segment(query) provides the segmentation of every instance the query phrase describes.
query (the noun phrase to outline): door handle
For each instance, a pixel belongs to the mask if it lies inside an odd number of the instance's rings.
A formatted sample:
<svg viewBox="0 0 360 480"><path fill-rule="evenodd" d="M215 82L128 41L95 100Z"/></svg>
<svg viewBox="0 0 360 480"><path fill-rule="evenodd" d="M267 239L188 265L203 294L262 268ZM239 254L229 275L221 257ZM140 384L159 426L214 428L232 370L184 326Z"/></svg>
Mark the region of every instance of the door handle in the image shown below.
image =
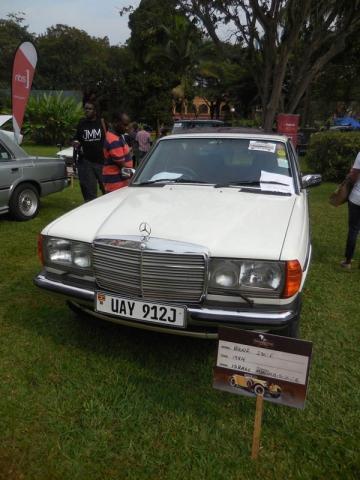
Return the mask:
<svg viewBox="0 0 360 480"><path fill-rule="evenodd" d="M11 168L11 171L14 172L18 172L19 170L19 168Z"/></svg>

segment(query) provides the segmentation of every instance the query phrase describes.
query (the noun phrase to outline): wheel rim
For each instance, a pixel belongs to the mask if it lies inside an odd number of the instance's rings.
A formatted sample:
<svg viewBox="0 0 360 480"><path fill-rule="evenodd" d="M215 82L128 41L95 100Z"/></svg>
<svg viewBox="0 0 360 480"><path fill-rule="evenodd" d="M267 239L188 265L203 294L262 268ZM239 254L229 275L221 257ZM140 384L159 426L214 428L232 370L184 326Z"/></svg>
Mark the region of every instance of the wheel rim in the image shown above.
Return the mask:
<svg viewBox="0 0 360 480"><path fill-rule="evenodd" d="M19 203L18 201L19 210L23 216L31 216L36 212L38 205L38 201L37 196L35 192L29 189L25 189L27 190L23 190L19 196Z"/></svg>
<svg viewBox="0 0 360 480"><path fill-rule="evenodd" d="M263 395L265 391L264 387L260 386L262 385L257 385L254 390L254 392L258 395Z"/></svg>

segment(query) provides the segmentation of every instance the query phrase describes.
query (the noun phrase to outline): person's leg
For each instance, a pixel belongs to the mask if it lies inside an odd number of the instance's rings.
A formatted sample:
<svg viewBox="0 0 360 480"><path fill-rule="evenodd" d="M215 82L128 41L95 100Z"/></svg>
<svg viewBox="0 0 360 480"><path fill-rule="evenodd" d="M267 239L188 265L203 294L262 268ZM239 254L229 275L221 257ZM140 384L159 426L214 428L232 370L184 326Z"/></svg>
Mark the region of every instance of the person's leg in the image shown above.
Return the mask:
<svg viewBox="0 0 360 480"><path fill-rule="evenodd" d="M97 198L97 178L94 172L93 163L85 159L82 159L79 165L79 169L78 170L79 174L79 178L81 189L83 196L85 202L87 202Z"/></svg>
<svg viewBox="0 0 360 480"><path fill-rule="evenodd" d="M139 162L137 163L140 163L144 157L145 157L146 153L145 151L139 150Z"/></svg>
<svg viewBox="0 0 360 480"><path fill-rule="evenodd" d="M356 245L357 237L359 233L360 229L360 206L352 203L349 200L348 205L348 233L345 252L345 261L341 263L344 266L348 265L350 266L352 258L353 258Z"/></svg>
<svg viewBox="0 0 360 480"><path fill-rule="evenodd" d="M102 177L102 168L103 168L102 164L96 163L93 166L95 177L96 175L97 182L102 193L103 194L107 193L106 192L103 184Z"/></svg>
<svg viewBox="0 0 360 480"><path fill-rule="evenodd" d="M85 162L82 158L77 164L78 180L79 178L80 187L81 191L84 201L86 201L87 194L86 185L86 167Z"/></svg>

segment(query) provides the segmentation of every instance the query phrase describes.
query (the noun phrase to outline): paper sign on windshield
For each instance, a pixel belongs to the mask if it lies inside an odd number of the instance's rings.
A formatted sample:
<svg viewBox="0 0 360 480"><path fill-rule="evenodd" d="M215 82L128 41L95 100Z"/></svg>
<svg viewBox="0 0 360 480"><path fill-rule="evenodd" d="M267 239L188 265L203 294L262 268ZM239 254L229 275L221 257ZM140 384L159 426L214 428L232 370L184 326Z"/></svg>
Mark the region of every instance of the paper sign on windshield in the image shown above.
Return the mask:
<svg viewBox="0 0 360 480"><path fill-rule="evenodd" d="M248 149L250 150L263 151L271 153L275 153L276 147L276 143L259 141L254 141L250 140Z"/></svg>
<svg viewBox="0 0 360 480"><path fill-rule="evenodd" d="M261 190L268 191L280 192L285 193L294 193L293 181L292 177L286 176L288 175L277 174L265 171L261 171L260 184Z"/></svg>
<svg viewBox="0 0 360 480"><path fill-rule="evenodd" d="M226 391L247 396L263 395L265 400L298 408L304 408L307 388L312 347L311 342L273 335L227 328L219 330L219 341L217 362L214 371L214 387Z"/></svg>

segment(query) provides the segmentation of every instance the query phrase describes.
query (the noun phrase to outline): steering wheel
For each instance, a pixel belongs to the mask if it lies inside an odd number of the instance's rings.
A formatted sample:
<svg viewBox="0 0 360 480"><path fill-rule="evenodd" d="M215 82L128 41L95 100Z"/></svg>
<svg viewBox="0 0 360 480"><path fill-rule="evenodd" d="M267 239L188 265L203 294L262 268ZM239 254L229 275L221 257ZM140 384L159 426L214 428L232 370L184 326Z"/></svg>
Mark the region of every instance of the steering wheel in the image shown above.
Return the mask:
<svg viewBox="0 0 360 480"><path fill-rule="evenodd" d="M179 173L184 175L184 177L189 179L190 180L194 180L199 176L198 173L189 167L185 166L178 166L180 167L176 167L174 173Z"/></svg>

